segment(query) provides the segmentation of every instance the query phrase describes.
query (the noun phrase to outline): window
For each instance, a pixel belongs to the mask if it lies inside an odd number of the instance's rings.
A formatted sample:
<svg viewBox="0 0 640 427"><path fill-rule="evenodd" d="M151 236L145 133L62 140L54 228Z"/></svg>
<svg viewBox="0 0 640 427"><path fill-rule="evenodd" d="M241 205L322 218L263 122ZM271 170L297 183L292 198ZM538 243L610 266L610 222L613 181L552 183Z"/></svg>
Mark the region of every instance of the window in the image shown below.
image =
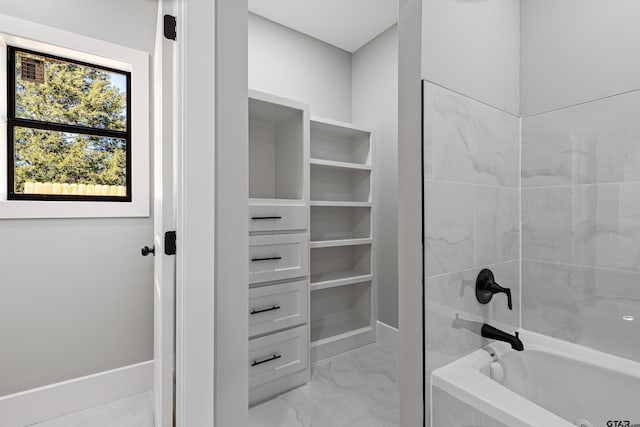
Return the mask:
<svg viewBox="0 0 640 427"><path fill-rule="evenodd" d="M8 53L7 139L8 143L8 200L76 200L131 201L130 127L130 73L9 46Z"/></svg>
<svg viewBox="0 0 640 427"><path fill-rule="evenodd" d="M151 73L149 53L142 51L0 14L0 218L93 218L148 217L150 212L150 131L161 132L161 123L157 120L151 127L150 109L152 102L150 76L158 77L155 87L160 87L160 68L155 67ZM72 90L59 91L55 84L71 84Z"/></svg>

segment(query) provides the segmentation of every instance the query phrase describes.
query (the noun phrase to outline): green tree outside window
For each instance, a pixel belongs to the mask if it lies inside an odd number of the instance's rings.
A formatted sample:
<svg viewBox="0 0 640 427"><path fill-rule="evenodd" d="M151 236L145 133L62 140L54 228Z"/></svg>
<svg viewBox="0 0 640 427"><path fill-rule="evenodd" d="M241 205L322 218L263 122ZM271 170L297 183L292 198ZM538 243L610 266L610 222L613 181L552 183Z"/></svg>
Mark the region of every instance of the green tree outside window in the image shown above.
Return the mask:
<svg viewBox="0 0 640 427"><path fill-rule="evenodd" d="M124 75L80 64L44 57L40 57L18 51L15 54L15 118L120 132L127 132L127 100ZM22 194L26 182L123 186L127 184L127 140L123 138L89 135L76 132L38 129L17 125L14 129L14 191ZM21 77L23 58L35 59L44 62L44 82L30 81Z"/></svg>

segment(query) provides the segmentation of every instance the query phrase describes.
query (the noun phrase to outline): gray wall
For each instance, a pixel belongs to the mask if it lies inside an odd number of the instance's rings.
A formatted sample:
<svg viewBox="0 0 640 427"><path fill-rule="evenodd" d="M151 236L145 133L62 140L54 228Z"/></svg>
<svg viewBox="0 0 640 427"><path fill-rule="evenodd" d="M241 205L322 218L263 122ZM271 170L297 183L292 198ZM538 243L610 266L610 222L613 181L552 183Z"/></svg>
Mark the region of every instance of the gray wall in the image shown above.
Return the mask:
<svg viewBox="0 0 640 427"><path fill-rule="evenodd" d="M431 0L423 1L422 14L422 74L423 78L514 114L519 113L520 2L516 0Z"/></svg>
<svg viewBox="0 0 640 427"><path fill-rule="evenodd" d="M634 0L564 0L559 2L554 0L521 0L522 10L521 63L521 113L525 115L571 105L640 88L640 56L636 54L640 49L640 3Z"/></svg>
<svg viewBox="0 0 640 427"><path fill-rule="evenodd" d="M395 25L353 53L353 99L353 123L376 129L376 160L375 164L376 176L375 185L378 190L376 201L377 216L376 233L378 245L377 250L378 320L392 326L398 328L398 269L397 242L398 166L397 162L398 102L398 34L397 25Z"/></svg>
<svg viewBox="0 0 640 427"><path fill-rule="evenodd" d="M350 122L352 113L351 94L352 74L351 53L256 15L249 13L249 88L308 103L311 107L311 114L342 121Z"/></svg>
<svg viewBox="0 0 640 427"><path fill-rule="evenodd" d="M418 426L424 423L423 387L428 378L420 374L423 370L423 336L421 316L423 308L422 269L422 234L416 231L422 229L421 136L421 36L422 0L399 0L398 49L398 238L398 281L399 307L400 351L399 364L401 388L400 393L400 422L402 426Z"/></svg>
<svg viewBox="0 0 640 427"><path fill-rule="evenodd" d="M0 379L0 395L7 394L152 359L153 355L153 310L152 259L139 256L140 247L152 242L152 220L148 218L131 219L31 220L0 220L0 270L2 274L0 286ZM63 0L55 2L41 0L33 2L0 2L0 13L56 27L153 53L158 2L152 0L121 0L106 2L95 0Z"/></svg>
<svg viewBox="0 0 640 427"><path fill-rule="evenodd" d="M608 2L597 0L571 0L559 2L552 0L494 0L472 1L431 0L423 2L422 76L426 79L514 114L528 115L637 89L640 85L640 58L632 53L640 50L640 4L634 0L615 0Z"/></svg>
<svg viewBox="0 0 640 427"><path fill-rule="evenodd" d="M53 2L46 0L37 0L29 2L11 1L0 1L0 13L22 19L107 41L147 52L153 53L155 38L155 27L157 15L157 0L112 0L108 2L96 0L60 0Z"/></svg>

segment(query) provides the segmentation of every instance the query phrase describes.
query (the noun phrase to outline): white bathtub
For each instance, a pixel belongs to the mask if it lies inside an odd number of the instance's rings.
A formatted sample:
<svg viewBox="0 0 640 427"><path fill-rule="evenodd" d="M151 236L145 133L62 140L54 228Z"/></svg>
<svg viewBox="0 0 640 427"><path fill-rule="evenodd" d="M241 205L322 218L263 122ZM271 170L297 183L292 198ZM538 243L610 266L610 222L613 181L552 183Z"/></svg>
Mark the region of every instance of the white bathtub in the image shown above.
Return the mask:
<svg viewBox="0 0 640 427"><path fill-rule="evenodd" d="M499 342L490 345L433 372L431 378L432 388L438 388L481 413L510 427L530 426L537 427L569 427L573 426L616 427L640 425L640 363L621 358L527 331L520 331L520 337L526 347L524 352L513 351L508 344ZM504 374L500 384L500 371Z"/></svg>

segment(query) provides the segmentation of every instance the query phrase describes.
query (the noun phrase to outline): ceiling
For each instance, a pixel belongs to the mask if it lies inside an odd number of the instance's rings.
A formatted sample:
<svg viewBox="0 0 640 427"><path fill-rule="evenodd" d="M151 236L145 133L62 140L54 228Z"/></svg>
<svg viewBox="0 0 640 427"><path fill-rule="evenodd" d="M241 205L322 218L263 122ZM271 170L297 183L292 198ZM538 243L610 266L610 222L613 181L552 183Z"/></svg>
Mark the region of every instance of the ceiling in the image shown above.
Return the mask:
<svg viewBox="0 0 640 427"><path fill-rule="evenodd" d="M398 0L248 0L249 11L261 16L350 52L355 51L397 22Z"/></svg>

